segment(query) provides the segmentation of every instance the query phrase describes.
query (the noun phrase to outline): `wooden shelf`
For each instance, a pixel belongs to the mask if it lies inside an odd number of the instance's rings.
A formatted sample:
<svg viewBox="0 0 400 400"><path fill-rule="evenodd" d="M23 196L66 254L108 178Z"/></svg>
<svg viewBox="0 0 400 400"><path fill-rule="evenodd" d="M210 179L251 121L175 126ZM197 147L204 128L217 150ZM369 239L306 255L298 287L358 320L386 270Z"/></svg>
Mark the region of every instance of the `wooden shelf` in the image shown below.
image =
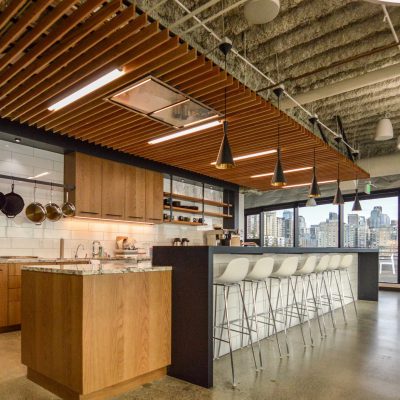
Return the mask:
<svg viewBox="0 0 400 400"><path fill-rule="evenodd" d="M198 226L205 226L208 224L197 223L199 222L183 221L174 220L172 221L168 220L164 220L164 223L177 224L183 225Z"/></svg>
<svg viewBox="0 0 400 400"><path fill-rule="evenodd" d="M172 207L172 211L177 212L179 212L191 214L202 214L204 213L200 210L192 210L184 208L178 207ZM204 214L206 216L218 217L225 218L232 218L232 215L221 213L205 211ZM168 206L164 205L164 210L171 210L170 206Z"/></svg>
<svg viewBox="0 0 400 400"><path fill-rule="evenodd" d="M203 203L203 199L195 197L178 194L173 193L172 196L173 199L177 199L184 200L192 202ZM224 203L206 199L204 199L204 204L213 206L222 207L232 207L232 204ZM169 192L164 192L164 197L171 197L171 193Z"/></svg>
<svg viewBox="0 0 400 400"><path fill-rule="evenodd" d="M173 211L186 213L193 214L202 214L202 211L200 210L195 210L179 207L172 207L172 209ZM164 210L170 210L171 208L170 206L166 205L164 205Z"/></svg>

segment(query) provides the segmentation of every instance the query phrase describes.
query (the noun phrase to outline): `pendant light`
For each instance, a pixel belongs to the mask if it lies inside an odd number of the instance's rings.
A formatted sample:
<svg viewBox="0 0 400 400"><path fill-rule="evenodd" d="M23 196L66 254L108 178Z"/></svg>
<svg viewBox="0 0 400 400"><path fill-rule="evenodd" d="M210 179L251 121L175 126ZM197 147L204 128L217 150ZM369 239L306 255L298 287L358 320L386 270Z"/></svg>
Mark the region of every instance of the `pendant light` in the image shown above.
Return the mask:
<svg viewBox="0 0 400 400"><path fill-rule="evenodd" d="M228 132L227 109L227 88L225 87L224 93L225 109L223 127L223 136L215 166L218 169L230 169L235 167L235 164L230 146L228 138ZM225 58L225 72L227 68L227 55L230 51L232 47L232 43L229 39L225 38L219 46L220 51L224 54Z"/></svg>
<svg viewBox="0 0 400 400"><path fill-rule="evenodd" d="M313 169L313 175L312 182L310 186L308 197L311 198L317 198L321 196L321 192L317 181L316 172L316 150L314 146ZM313 126L313 132L315 135L315 124L317 121L317 117L314 117L309 119L312 124Z"/></svg>
<svg viewBox="0 0 400 400"><path fill-rule="evenodd" d="M337 188L335 196L333 202L334 205L342 205L344 204L344 200L340 187L340 177L339 179L340 173L340 165L338 160L338 169L337 184Z"/></svg>
<svg viewBox="0 0 400 400"><path fill-rule="evenodd" d="M358 187L358 180L356 176L356 184L355 197L352 209L352 211L358 212L356 211L362 211L362 208L359 200Z"/></svg>
<svg viewBox="0 0 400 400"><path fill-rule="evenodd" d="M277 187L282 187L288 185L284 175L284 172L281 161L280 135L280 117L281 113L280 106L280 98L284 90L282 87L279 87L273 90L278 99L278 107L279 113L278 128L277 137L278 141L277 152L277 159L273 176L271 181L271 185Z"/></svg>
<svg viewBox="0 0 400 400"><path fill-rule="evenodd" d="M312 207L317 206L317 205L316 201L314 197L310 197L307 201L306 203L306 207Z"/></svg>

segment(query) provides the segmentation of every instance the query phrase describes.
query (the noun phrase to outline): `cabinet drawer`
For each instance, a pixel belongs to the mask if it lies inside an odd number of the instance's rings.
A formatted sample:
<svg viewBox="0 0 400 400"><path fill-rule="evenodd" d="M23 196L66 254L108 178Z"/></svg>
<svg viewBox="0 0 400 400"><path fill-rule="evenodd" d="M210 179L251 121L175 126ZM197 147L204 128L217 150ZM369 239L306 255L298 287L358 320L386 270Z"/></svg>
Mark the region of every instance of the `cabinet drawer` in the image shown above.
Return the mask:
<svg viewBox="0 0 400 400"><path fill-rule="evenodd" d="M20 302L21 300L21 289L19 288L16 288L12 289L8 289L8 300L9 302L13 302L17 301Z"/></svg>
<svg viewBox="0 0 400 400"><path fill-rule="evenodd" d="M21 302L19 301L8 302L8 324L9 326L21 324Z"/></svg>
<svg viewBox="0 0 400 400"><path fill-rule="evenodd" d="M19 275L12 275L8 277L8 288L10 289L21 288L21 276Z"/></svg>
<svg viewBox="0 0 400 400"><path fill-rule="evenodd" d="M22 265L16 264L9 264L8 267L8 275L21 275L21 269Z"/></svg>

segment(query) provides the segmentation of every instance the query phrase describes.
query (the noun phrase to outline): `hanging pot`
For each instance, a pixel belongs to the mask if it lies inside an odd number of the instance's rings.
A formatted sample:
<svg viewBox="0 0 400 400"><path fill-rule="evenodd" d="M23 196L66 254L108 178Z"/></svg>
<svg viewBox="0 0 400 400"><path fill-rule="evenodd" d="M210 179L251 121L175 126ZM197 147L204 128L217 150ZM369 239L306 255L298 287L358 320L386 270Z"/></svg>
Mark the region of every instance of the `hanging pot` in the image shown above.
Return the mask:
<svg viewBox="0 0 400 400"><path fill-rule="evenodd" d="M1 192L0 193L0 210L4 207L6 203L6 199L5 195Z"/></svg>
<svg viewBox="0 0 400 400"><path fill-rule="evenodd" d="M51 185L51 198L49 203L45 205L47 219L53 222L58 222L56 221L60 220L63 215L62 209L56 204L52 201L53 188Z"/></svg>
<svg viewBox="0 0 400 400"><path fill-rule="evenodd" d="M76 212L76 209L74 204L70 202L69 203L68 197L69 193L67 190L66 195L66 201L63 205L62 208L62 212L64 217L74 217Z"/></svg>
<svg viewBox="0 0 400 400"><path fill-rule="evenodd" d="M14 192L14 183L12 183L11 188L11 192L5 195L6 201L4 206L3 206L1 210L7 217L8 218L14 218L23 210L24 206L24 201L22 197L18 194Z"/></svg>
<svg viewBox="0 0 400 400"><path fill-rule="evenodd" d="M26 217L32 222L36 224L37 225L41 225L42 223L46 218L46 211L42 204L38 202L36 202L36 183L35 181L34 194L34 201L27 206L25 210Z"/></svg>

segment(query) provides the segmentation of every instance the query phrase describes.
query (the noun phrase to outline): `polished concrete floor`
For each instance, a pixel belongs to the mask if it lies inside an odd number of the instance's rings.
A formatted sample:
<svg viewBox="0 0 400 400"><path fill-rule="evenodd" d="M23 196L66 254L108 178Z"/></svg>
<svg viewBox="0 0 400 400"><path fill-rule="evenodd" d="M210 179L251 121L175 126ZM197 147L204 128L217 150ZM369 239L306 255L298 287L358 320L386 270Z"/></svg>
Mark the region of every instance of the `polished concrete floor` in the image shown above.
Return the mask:
<svg viewBox="0 0 400 400"><path fill-rule="evenodd" d="M329 324L328 337L323 340L318 339L314 348L303 348L299 328L295 328L290 331L290 340L292 351L290 358L279 359L273 341L269 340L263 341L264 361L265 369L256 375L252 366L250 352L246 349L234 353L239 383L236 389L232 389L230 382L230 369L229 358L225 357L215 363L215 388L208 390L168 377L149 385L144 386L117 398L126 400L130 399L159 400L205 400L209 399L228 400L262 400L266 399L281 400L332 400L400 400L400 293L390 292L380 292L380 303L358 302L359 318L355 320L352 306L348 305L349 322L346 327L342 321L340 312L336 314L338 325L335 332ZM25 369L20 363L20 332L0 334L0 400L45 400L58 398L25 378ZM315 337L318 337L315 325Z"/></svg>

